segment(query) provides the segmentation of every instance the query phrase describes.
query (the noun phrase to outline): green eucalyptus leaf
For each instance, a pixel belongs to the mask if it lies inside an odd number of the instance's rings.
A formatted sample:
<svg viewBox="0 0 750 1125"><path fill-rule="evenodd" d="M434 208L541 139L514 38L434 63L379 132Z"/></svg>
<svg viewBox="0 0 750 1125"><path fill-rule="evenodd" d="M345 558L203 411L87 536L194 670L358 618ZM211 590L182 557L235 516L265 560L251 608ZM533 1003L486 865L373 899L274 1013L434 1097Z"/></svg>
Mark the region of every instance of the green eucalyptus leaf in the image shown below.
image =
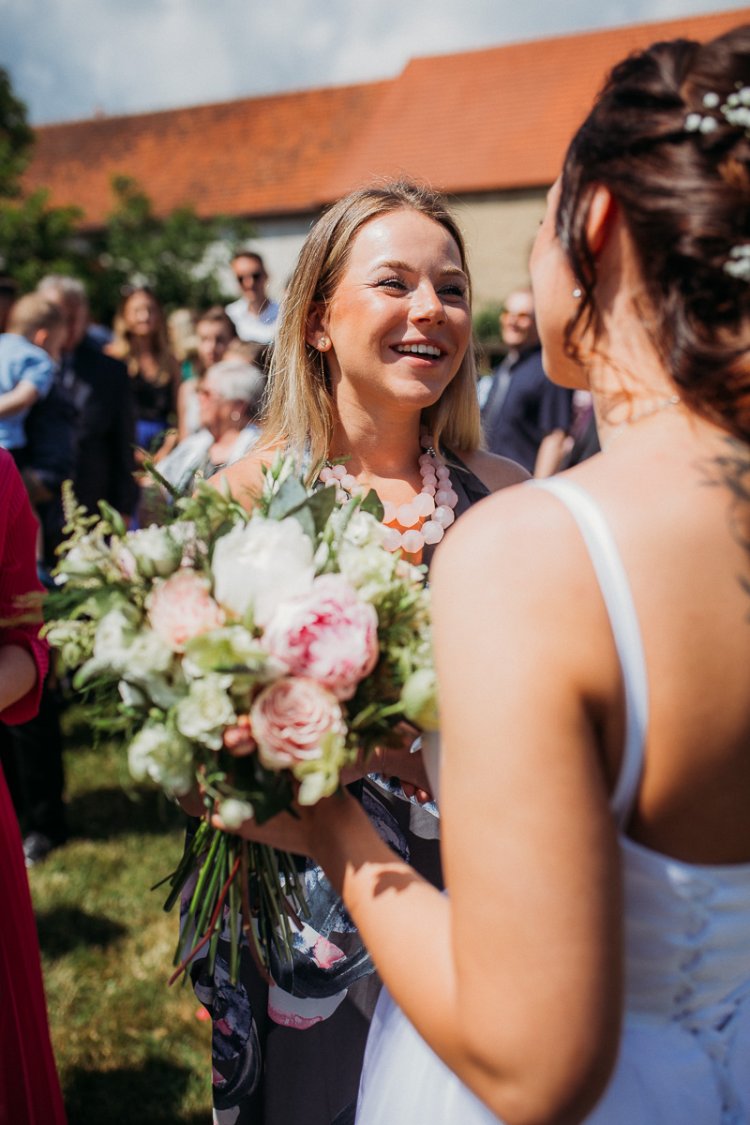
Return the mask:
<svg viewBox="0 0 750 1125"><path fill-rule="evenodd" d="M291 515L296 515L296 510L308 500L307 490L298 478L289 476L281 485L270 501L268 509L269 519L281 520Z"/></svg>
<svg viewBox="0 0 750 1125"><path fill-rule="evenodd" d="M360 503L361 510L375 517L378 521L382 521L384 513L384 507L377 493L374 489L370 489Z"/></svg>
<svg viewBox="0 0 750 1125"><path fill-rule="evenodd" d="M317 490L308 497L306 506L313 516L315 529L318 534L322 532L336 505L336 487L329 486Z"/></svg>

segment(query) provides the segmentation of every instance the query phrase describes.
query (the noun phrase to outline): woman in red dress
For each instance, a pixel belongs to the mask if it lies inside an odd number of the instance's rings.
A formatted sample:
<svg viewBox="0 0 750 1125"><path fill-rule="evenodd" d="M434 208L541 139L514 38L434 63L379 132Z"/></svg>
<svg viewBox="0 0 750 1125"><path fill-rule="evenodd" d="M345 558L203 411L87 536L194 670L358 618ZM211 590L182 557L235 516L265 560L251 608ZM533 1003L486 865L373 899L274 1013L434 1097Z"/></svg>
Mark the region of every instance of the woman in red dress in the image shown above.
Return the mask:
<svg viewBox="0 0 750 1125"><path fill-rule="evenodd" d="M28 1125L65 1125L65 1114L49 1034L35 923L18 825L5 780L0 768L0 994L0 1121ZM6 622L18 614L17 598L42 588L36 576L34 544L37 527L23 485L11 456L0 449L0 621ZM38 624L20 624L0 627L0 721L10 724L25 722L36 713L47 663L46 647L40 639Z"/></svg>

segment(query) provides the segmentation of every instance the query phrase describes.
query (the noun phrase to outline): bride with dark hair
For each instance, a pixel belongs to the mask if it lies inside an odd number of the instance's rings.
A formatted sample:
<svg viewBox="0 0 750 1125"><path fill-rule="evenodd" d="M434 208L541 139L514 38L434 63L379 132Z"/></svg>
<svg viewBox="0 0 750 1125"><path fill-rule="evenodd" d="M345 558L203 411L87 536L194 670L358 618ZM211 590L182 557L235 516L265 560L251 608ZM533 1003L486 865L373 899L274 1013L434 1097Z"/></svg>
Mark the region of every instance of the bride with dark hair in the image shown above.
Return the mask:
<svg viewBox="0 0 750 1125"><path fill-rule="evenodd" d="M507 490L476 505L438 551L432 573L441 716L441 817L447 895L434 890L380 840L356 803L343 797L245 833L314 855L341 892L391 995L381 997L368 1042L357 1119L362 1125L590 1122L605 1125L739 1125L750 1120L750 246L750 26L702 45L684 40L657 44L617 65L569 149L532 253L531 270L546 370L558 384L592 391L603 452L555 478Z"/></svg>

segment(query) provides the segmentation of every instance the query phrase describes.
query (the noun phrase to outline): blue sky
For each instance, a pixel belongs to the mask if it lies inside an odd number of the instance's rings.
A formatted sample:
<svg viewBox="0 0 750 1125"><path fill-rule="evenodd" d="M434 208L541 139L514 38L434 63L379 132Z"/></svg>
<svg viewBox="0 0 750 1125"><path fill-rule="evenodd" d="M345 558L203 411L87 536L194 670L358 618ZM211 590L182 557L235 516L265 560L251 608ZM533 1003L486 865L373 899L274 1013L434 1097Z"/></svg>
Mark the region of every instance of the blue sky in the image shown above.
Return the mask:
<svg viewBox="0 0 750 1125"><path fill-rule="evenodd" d="M738 10L738 22L750 19L750 8L727 0L559 0L411 0L371 3L354 0L223 0L41 0L0 0L0 65L9 71L16 94L26 102L32 124L87 118L97 112L113 115L213 102L282 90L371 80L396 75L412 56L444 53L583 30L664 19L720 10Z"/></svg>

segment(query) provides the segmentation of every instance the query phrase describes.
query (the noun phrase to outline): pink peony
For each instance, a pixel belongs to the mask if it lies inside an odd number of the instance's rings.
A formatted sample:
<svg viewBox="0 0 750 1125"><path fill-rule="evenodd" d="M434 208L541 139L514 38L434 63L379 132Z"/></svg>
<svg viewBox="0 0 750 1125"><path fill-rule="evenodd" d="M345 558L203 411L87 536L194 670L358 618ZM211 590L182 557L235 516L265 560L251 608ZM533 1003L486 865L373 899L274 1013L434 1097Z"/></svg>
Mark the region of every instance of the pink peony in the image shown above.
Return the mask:
<svg viewBox="0 0 750 1125"><path fill-rule="evenodd" d="M279 679L262 690L255 699L251 709L251 719L253 734L257 742L260 759L267 768L278 770L323 757L321 742L330 733L344 733L343 716L337 699L327 690L314 680L302 677Z"/></svg>
<svg viewBox="0 0 750 1125"><path fill-rule="evenodd" d="M148 599L148 616L154 632L175 652L183 651L187 642L194 637L219 627L224 623L225 614L210 595L210 584L208 580L191 569L185 567L157 585Z"/></svg>
<svg viewBox="0 0 750 1125"><path fill-rule="evenodd" d="M327 687L338 699L345 700L352 697L360 680L371 672L378 660L377 613L373 606L360 600L355 590L341 574L330 574L316 578L310 591L290 599L279 605L267 627L264 637L264 645L270 653L285 665L291 674L311 677Z"/></svg>

